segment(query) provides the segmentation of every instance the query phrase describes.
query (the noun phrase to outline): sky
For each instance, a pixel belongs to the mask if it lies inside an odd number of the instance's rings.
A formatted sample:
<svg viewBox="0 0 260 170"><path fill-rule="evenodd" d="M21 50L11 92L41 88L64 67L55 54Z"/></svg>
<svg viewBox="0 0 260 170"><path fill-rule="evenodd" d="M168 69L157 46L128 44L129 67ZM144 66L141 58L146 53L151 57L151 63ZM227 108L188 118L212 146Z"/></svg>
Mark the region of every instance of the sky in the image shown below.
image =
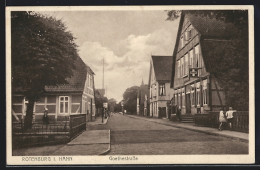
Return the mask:
<svg viewBox="0 0 260 170"><path fill-rule="evenodd" d="M151 55L172 55L174 48L178 28L179 20L171 21L166 21L167 13L163 10L159 11L159 10L150 11L144 10L137 10L135 11L57 11L41 12L47 15L52 16L63 21L67 28L76 38L76 42L78 46L79 55L86 64L91 67L95 74L95 89L102 88L103 66L102 60L104 59L105 72L104 77L104 81L107 97L116 99L118 102L122 100L124 91L128 88L135 85L140 86L143 79L145 84L148 84Z"/></svg>

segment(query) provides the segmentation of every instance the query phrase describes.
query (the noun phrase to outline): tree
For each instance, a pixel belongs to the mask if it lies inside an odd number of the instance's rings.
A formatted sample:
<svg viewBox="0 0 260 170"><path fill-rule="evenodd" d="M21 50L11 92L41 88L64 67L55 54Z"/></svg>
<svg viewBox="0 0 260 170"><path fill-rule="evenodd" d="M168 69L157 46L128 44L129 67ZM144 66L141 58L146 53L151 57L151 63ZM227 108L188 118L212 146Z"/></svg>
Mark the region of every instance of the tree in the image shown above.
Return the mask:
<svg viewBox="0 0 260 170"><path fill-rule="evenodd" d="M114 112L115 111L116 101L114 98L112 98L108 100L108 109L110 112Z"/></svg>
<svg viewBox="0 0 260 170"><path fill-rule="evenodd" d="M131 113L132 113L132 114L136 112L137 106L137 93L139 89L139 87L137 86L133 86L131 87L126 89L126 90L123 95L124 103L124 109L128 110L126 111Z"/></svg>
<svg viewBox="0 0 260 170"><path fill-rule="evenodd" d="M11 32L12 76L12 91L22 91L28 101L25 120L25 129L32 128L32 121L34 102L38 100L40 96L44 93L44 86L51 85L66 84L67 82L66 78L72 77L75 59L79 57L77 51L77 46L74 41L75 39L72 34L68 31L62 21L54 18L45 16L33 12L17 11L11 13Z"/></svg>
<svg viewBox="0 0 260 170"><path fill-rule="evenodd" d="M116 103L115 108L115 112L122 112L122 108L121 103L123 101L118 102L120 103Z"/></svg>
<svg viewBox="0 0 260 170"><path fill-rule="evenodd" d="M219 52L217 53L222 53L222 58L217 62L218 66L216 70L212 74L218 79L220 84L226 92L226 105L232 106L238 110L248 110L249 102L249 85L248 58L249 54L248 47L248 11L246 10L196 10L186 10L182 11L178 10L167 11L167 20L174 20L181 16L181 13L188 14L205 16L209 17L213 17L219 20L221 20L227 23L232 23L236 29L232 30L237 35L232 38L231 44L224 49L214 50ZM211 55L214 56L214 54Z"/></svg>
<svg viewBox="0 0 260 170"><path fill-rule="evenodd" d="M103 104L104 102L108 102L108 98L101 95L99 91L97 90L95 90L95 102L96 108L103 108Z"/></svg>

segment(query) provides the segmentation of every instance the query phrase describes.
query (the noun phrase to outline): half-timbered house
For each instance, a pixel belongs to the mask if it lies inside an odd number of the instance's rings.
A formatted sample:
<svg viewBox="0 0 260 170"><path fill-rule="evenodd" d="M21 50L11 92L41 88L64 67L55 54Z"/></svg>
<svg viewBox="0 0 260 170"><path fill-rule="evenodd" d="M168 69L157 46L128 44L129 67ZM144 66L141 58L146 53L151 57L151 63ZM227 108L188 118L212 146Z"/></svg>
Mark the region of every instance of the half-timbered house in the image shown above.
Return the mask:
<svg viewBox="0 0 260 170"><path fill-rule="evenodd" d="M50 121L55 121L64 120L68 119L69 115L78 114L87 114L87 121L92 119L95 115L94 84L94 73L89 66L84 63L81 58L77 57L75 64L75 68L73 71L73 76L67 79L68 84L59 85L55 86L45 86L45 92L34 105L33 116L33 121L42 121L42 118L45 107L48 109L48 116ZM19 121L24 119L26 112L27 100L23 95L21 90L14 89L12 93L12 114L14 119Z"/></svg>
<svg viewBox="0 0 260 170"><path fill-rule="evenodd" d="M218 66L218 60L222 58L220 51L231 44L233 25L212 17L188 14L183 13L180 19L176 42L173 55L173 61L171 82L171 86L174 90L173 100L173 104L181 107L182 114L187 114L206 113L209 111L216 111L225 106L225 93L218 80L212 73Z"/></svg>

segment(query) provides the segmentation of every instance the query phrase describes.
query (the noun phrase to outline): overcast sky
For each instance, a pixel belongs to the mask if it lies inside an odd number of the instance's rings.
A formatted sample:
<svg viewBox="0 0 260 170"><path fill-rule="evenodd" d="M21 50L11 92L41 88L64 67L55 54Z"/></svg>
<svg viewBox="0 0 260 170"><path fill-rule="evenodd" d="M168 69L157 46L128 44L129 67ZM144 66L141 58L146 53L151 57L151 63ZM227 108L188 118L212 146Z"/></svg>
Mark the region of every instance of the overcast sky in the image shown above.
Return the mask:
<svg viewBox="0 0 260 170"><path fill-rule="evenodd" d="M173 21L166 21L167 14L164 10L160 11L96 11L52 12L44 13L50 15L63 20L63 21L67 27L77 39L76 42L78 46L79 54L83 61L91 67L95 73L95 88L102 88L102 60L104 57L105 63L105 88L107 88L107 98L114 98L119 102L123 98L122 96L125 89L134 85L140 85L143 78L145 84L148 84L149 65L151 54L156 55L172 55L176 38L179 20Z"/></svg>

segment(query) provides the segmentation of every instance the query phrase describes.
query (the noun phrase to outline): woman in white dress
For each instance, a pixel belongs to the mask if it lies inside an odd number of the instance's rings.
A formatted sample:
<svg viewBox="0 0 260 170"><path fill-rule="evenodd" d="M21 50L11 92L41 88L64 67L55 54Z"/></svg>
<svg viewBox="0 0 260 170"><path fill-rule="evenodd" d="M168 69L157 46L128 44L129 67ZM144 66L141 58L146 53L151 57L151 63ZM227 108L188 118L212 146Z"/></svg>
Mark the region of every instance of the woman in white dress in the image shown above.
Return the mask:
<svg viewBox="0 0 260 170"><path fill-rule="evenodd" d="M223 124L227 122L225 114L223 110L221 110L219 114L219 119L220 125L219 123L219 128L218 128L220 131L223 130Z"/></svg>

